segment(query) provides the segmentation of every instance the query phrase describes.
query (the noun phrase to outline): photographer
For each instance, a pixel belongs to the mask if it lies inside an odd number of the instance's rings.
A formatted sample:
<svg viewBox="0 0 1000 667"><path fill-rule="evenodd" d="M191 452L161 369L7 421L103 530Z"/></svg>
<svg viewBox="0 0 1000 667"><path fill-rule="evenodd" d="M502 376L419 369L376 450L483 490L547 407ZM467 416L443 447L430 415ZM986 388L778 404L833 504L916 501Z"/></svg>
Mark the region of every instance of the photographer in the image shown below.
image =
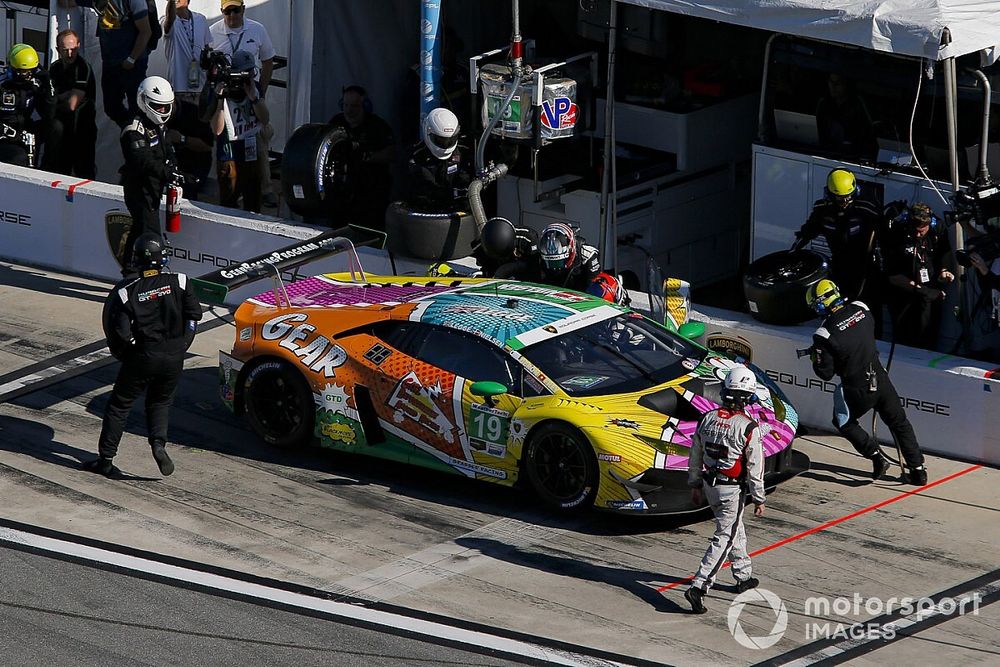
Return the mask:
<svg viewBox="0 0 1000 667"><path fill-rule="evenodd" d="M237 208L241 196L243 210L261 212L262 196L258 158L258 136L269 120L269 112L262 98L260 87L255 81L255 63L253 55L246 51L237 51L233 56L230 70L214 87L214 99L210 107L214 110L210 122L213 133L219 138L217 145L217 170L220 192L220 203L225 206Z"/></svg>
<svg viewBox="0 0 1000 667"><path fill-rule="evenodd" d="M926 204L918 203L911 206L891 222L883 246L888 291L886 300L892 318L894 340L900 344L934 350L938 336L942 305L946 295L946 288L955 278L948 261L950 245L944 229Z"/></svg>

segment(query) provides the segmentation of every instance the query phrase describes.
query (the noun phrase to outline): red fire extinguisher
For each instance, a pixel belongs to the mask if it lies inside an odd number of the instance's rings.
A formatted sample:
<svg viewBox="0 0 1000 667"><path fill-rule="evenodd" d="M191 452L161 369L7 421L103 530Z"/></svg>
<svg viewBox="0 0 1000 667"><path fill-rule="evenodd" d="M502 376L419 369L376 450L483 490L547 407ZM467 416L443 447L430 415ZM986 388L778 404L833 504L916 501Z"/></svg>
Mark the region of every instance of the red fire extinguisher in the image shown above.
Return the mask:
<svg viewBox="0 0 1000 667"><path fill-rule="evenodd" d="M183 190L180 184L172 181L167 188L166 211L166 231L170 233L179 233L181 228L180 219L180 213Z"/></svg>

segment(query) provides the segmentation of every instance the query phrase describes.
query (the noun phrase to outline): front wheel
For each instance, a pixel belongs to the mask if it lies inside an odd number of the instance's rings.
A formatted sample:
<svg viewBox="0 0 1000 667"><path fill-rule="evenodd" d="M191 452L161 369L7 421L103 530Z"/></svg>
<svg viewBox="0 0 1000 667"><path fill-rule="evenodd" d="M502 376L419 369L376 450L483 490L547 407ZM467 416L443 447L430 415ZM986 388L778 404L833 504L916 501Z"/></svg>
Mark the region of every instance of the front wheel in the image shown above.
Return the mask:
<svg viewBox="0 0 1000 667"><path fill-rule="evenodd" d="M592 448L580 432L564 423L552 422L543 425L533 434L528 443L525 459L525 470L531 486L544 504L552 509L568 511L584 508L592 503L597 491L598 481L598 468Z"/></svg>
<svg viewBox="0 0 1000 667"><path fill-rule="evenodd" d="M244 388L244 401L247 419L251 428L262 440L277 447L290 448L308 443L313 433L316 410L312 392L302 375L283 361L268 360L257 364L247 372Z"/></svg>

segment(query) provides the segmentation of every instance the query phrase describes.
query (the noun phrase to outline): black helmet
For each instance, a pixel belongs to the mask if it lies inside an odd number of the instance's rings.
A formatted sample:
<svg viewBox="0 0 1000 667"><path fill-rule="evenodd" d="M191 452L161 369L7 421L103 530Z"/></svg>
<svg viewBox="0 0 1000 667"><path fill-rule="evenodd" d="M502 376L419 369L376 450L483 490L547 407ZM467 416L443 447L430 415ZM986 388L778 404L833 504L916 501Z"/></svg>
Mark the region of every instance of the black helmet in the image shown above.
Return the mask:
<svg viewBox="0 0 1000 667"><path fill-rule="evenodd" d="M487 256L495 260L503 260L511 257L514 252L516 241L516 234L514 226L508 219L501 217L493 217L486 221L481 236L481 243L483 250Z"/></svg>
<svg viewBox="0 0 1000 667"><path fill-rule="evenodd" d="M163 267L164 253L163 241L159 235L151 232L147 232L139 236L136 240L133 246L133 259L137 266L142 270L159 269Z"/></svg>

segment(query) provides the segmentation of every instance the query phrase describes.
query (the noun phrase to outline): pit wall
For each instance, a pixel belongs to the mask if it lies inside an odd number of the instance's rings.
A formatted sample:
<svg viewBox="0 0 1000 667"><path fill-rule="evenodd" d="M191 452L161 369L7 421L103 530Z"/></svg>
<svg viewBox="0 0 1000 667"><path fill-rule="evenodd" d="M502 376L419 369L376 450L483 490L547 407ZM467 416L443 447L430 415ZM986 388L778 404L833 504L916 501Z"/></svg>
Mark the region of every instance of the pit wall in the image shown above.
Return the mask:
<svg viewBox="0 0 1000 667"><path fill-rule="evenodd" d="M112 254L105 216L111 210L125 211L120 186L63 177L35 170L6 165L0 177L0 259L67 273L116 281L121 275ZM1000 383L992 379L992 367L965 359L897 346L890 372L923 448L933 453L1000 466ZM692 318L706 323L706 333L700 342L713 349L729 349L759 365L781 386L798 411L802 424L813 429L831 430L833 384L820 382L813 374L808 358L797 359L796 349L809 346L814 326L778 327L759 323L744 314L696 306ZM197 276L317 234L322 228L260 215L239 213L213 205L184 201L180 233L167 235L174 254L170 264L171 270ZM385 251L359 249L363 265L370 274L392 274L392 266ZM339 255L308 265L308 274L348 270L347 256ZM395 267L399 274L424 275L427 263L396 258ZM271 286L259 282L231 293L227 302L232 305ZM880 424L876 432L881 440L890 442L887 428ZM881 344L882 360L887 361L888 344ZM862 422L870 428L870 416Z"/></svg>

